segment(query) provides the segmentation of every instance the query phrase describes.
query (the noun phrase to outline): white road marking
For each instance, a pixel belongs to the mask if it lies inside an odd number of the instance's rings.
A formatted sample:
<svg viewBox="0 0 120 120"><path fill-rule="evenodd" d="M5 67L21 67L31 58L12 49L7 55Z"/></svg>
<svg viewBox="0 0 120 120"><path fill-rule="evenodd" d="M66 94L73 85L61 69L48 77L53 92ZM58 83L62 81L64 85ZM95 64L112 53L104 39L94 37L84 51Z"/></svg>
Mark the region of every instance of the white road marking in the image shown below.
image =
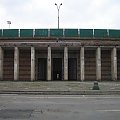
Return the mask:
<svg viewBox="0 0 120 120"><path fill-rule="evenodd" d="M120 112L120 109L113 109L109 110L97 110L97 111L110 112Z"/></svg>
<svg viewBox="0 0 120 120"><path fill-rule="evenodd" d="M100 95L102 96L96 96L98 95L94 96L82 95L79 96L75 95L71 96L73 95L64 95L66 96L62 95L25 95L27 96L23 95L0 95L1 98L6 97L13 97L17 98L18 97L22 98L23 97L31 99L46 99L44 98L53 99L97 99L95 98L102 99L116 99L116 98L120 99L120 96L104 96Z"/></svg>
<svg viewBox="0 0 120 120"><path fill-rule="evenodd" d="M88 99L97 99L95 98L103 99L101 98L106 99L112 99L116 98L120 99L120 96L114 96L116 97L112 96L114 97L110 96L97 96L91 97L93 96L88 96L82 95L84 96L26 96L26 97L30 98L34 98L38 99L36 98L41 99L39 98L43 99L41 98L45 99L43 98L54 99L85 99L83 98Z"/></svg>

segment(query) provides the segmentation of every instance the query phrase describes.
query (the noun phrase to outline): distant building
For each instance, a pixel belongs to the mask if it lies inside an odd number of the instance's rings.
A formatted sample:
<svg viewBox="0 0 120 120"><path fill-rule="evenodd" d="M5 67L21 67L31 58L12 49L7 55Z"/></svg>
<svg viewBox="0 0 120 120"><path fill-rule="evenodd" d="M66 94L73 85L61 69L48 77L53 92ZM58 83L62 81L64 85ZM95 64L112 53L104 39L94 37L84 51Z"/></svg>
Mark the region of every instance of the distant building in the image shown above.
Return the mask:
<svg viewBox="0 0 120 120"><path fill-rule="evenodd" d="M0 80L21 80L26 81L26 80L30 81L53 80L63 80L88 81L88 80L92 81L96 80L101 81L105 81L112 80L110 81L120 80L120 30L95 29L38 29L1 29L0 32Z"/></svg>

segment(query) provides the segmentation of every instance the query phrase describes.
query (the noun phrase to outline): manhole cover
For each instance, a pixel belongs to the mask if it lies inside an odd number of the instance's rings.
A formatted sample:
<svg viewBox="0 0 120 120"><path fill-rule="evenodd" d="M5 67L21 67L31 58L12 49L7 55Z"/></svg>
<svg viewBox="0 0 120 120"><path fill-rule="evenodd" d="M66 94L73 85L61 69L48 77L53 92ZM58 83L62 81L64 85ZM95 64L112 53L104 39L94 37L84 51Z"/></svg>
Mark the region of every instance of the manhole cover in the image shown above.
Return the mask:
<svg viewBox="0 0 120 120"><path fill-rule="evenodd" d="M1 110L0 111L0 118L9 119L7 118L18 119L23 119L30 118L31 114L32 114L33 110L26 110L12 109L3 109Z"/></svg>

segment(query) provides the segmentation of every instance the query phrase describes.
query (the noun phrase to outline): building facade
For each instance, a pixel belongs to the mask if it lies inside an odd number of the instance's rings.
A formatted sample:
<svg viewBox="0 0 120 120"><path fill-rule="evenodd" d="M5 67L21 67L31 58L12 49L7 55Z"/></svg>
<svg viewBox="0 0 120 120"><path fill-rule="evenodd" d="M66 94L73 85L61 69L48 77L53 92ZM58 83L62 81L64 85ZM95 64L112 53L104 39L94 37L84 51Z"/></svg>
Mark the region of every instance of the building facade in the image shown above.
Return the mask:
<svg viewBox="0 0 120 120"><path fill-rule="evenodd" d="M0 31L0 80L6 80L17 81L21 80L26 81L26 80L31 81L50 81L59 80L68 81L72 80L79 81L92 81L96 80L101 81L120 81L120 30L95 29L48 29L19 29L21 30L15 29L4 29Z"/></svg>

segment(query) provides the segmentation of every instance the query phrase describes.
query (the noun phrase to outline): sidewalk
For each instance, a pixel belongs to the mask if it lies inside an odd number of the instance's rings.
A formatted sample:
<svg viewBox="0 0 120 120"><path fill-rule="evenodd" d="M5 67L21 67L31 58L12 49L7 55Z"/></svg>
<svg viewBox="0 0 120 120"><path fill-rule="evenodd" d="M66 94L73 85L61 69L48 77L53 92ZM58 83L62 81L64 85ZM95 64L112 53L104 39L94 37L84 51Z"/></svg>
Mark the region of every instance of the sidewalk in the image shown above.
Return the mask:
<svg viewBox="0 0 120 120"><path fill-rule="evenodd" d="M68 81L64 81L66 82L60 81L42 82L25 82L17 81L19 82L4 81L0 81L0 94L37 94L48 95L52 94L63 95L97 95L103 95L110 94L108 95L115 94L120 95L120 82L99 82L99 84L100 90L92 90L92 88L94 84L94 82L86 82L72 81L74 82Z"/></svg>

